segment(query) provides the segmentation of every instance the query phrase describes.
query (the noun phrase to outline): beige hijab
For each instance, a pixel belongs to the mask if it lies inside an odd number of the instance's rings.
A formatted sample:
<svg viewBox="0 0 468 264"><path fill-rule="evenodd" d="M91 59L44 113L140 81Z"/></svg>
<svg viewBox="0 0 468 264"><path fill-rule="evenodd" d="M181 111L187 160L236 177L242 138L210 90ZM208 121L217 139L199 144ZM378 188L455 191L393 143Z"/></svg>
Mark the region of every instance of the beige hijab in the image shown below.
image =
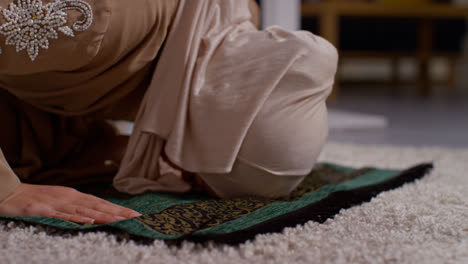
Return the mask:
<svg viewBox="0 0 468 264"><path fill-rule="evenodd" d="M291 33L276 27L260 32L250 21L249 0L181 0L174 24L154 74L152 82L144 98L136 120L136 125L118 174L114 181L114 185L117 189L130 193L138 193L146 191L160 191L183 192L190 189L190 185L166 170L166 165L161 156L164 151L170 161L186 171L200 173L229 173L237 157L241 154L243 159L253 163L263 154L261 149L248 153L242 153L241 148L252 123L264 104L268 100L285 74L298 59L312 51L304 45L297 45L297 36ZM311 74L318 73L316 88L313 92L319 94L330 87L333 78L321 81L320 70L316 67L334 68L335 61L327 62L320 61L323 65L312 65ZM329 45L325 48L335 53L334 47L322 41L312 39L312 50L315 46ZM291 89L295 86L294 81L302 81L298 78L291 83ZM323 95L318 96L317 101L324 100ZM285 92L279 99L288 97Z"/></svg>

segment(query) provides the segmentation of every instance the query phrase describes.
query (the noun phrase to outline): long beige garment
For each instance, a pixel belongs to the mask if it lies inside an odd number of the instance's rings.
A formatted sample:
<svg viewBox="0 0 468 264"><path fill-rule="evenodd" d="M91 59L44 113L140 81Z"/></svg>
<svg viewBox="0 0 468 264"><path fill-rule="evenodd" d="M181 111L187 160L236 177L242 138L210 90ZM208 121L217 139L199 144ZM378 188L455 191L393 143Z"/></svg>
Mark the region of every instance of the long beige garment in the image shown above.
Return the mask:
<svg viewBox="0 0 468 264"><path fill-rule="evenodd" d="M144 98L136 120L136 125L118 174L114 180L114 187L129 194L147 191L185 192L191 187L181 179L161 172L164 164L160 155L164 152L169 160L184 170L196 173L225 174L231 172L236 159L278 175L305 175L310 171L324 141L321 131L315 135L301 123L305 118L318 115L320 120L326 120L325 100L333 84L337 61L336 49L325 40L307 32L289 32L275 26L261 32L251 23L248 0L181 0L177 15L153 76L153 80ZM276 90L281 81L283 89ZM261 112L262 119L255 122Z"/></svg>
<svg viewBox="0 0 468 264"><path fill-rule="evenodd" d="M114 176L117 169L103 164L105 160L119 161L118 154L122 146L113 142L114 134L108 132L106 149L93 148L103 144L83 144L96 138L96 134L72 129L75 124L88 130L85 120L108 118L133 120L152 75L159 51L165 40L176 13L179 0L36 0L32 1L12 0L0 0L0 110L2 125L0 132L0 147L6 159L0 158L0 201L12 192L19 183L18 177L24 182L63 184L89 181L103 174ZM37 55L32 61L30 49L17 50L18 46L9 39L28 31L28 25L15 24L30 12L40 13L49 11L52 4L55 10L62 8L62 12L41 21L47 23L57 22L57 17L61 17L67 27L73 32L73 36L64 34L55 23L49 27L48 46L38 46ZM85 21L85 27L78 31L74 26L78 21ZM42 22L33 21L38 27ZM102 128L98 135L105 134Z"/></svg>
<svg viewBox="0 0 468 264"><path fill-rule="evenodd" d="M27 183L75 185L103 180L114 177L125 146L125 138L115 136L113 131L100 119L119 119L134 120L144 94L151 80L159 51L165 41L179 5L179 0L37 0L32 1L0 0L0 119L3 125L0 131L0 146L7 160L0 161L0 197L6 197L19 183L18 178ZM51 33L56 32L57 40L49 35L47 48L39 47L33 61L29 49L16 50L16 45L6 40L12 35L17 36L16 26L20 27L22 32L28 31L28 25L9 26L18 22L13 18L32 12L45 12L53 4L55 10L62 9L63 13L54 13L63 19L64 25L52 25ZM253 17L254 23L258 23L258 9L254 0L250 0L250 8L257 16ZM59 28L66 25L73 32L73 36L64 34ZM79 21L85 21L85 25L78 32L74 26ZM52 16L44 22L49 22L58 16ZM25 9L26 13L20 14L18 8Z"/></svg>

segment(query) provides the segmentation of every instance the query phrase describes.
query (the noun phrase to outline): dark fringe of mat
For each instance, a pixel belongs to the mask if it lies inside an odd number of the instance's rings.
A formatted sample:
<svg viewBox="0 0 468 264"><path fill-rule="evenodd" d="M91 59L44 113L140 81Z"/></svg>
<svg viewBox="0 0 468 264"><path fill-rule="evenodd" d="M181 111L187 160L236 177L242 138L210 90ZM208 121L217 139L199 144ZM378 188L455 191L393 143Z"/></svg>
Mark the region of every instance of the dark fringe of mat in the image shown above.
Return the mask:
<svg viewBox="0 0 468 264"><path fill-rule="evenodd" d="M323 223L327 220L332 218L340 212L340 210L345 209L368 202L380 193L386 191L398 188L406 183L412 182L423 177L433 169L433 164L427 163L411 168L388 180L377 184L359 188L348 191L342 191L333 193L324 199L293 212L283 215L256 225L246 229L227 234L197 235L188 235L179 239L179 243L185 241L190 241L198 243L211 242L232 245L238 245L254 238L259 234L274 233L282 232L284 228L297 226L312 221Z"/></svg>

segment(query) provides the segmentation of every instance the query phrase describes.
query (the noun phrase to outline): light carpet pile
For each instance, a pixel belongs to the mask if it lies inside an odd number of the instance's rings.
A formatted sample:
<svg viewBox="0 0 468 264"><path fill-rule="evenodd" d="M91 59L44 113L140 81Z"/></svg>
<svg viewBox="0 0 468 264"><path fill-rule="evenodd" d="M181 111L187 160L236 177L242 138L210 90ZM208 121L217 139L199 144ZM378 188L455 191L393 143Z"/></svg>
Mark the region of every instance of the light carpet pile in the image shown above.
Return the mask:
<svg viewBox="0 0 468 264"><path fill-rule="evenodd" d="M101 232L70 235L66 237L54 235L53 230L4 222L0 222L0 263L196 263L468 263L468 149L458 149L367 146L346 144L329 143L320 159L354 167L363 167L377 164L381 167L396 168L406 168L416 164L433 161L435 165L433 172L421 180L381 194L368 203L342 211L333 219L321 224L310 222L301 226L286 229L280 234L261 235L252 241L234 247L212 243L204 244L195 244L187 242L177 246L158 241L148 244L141 243L130 240L122 240L113 235Z"/></svg>

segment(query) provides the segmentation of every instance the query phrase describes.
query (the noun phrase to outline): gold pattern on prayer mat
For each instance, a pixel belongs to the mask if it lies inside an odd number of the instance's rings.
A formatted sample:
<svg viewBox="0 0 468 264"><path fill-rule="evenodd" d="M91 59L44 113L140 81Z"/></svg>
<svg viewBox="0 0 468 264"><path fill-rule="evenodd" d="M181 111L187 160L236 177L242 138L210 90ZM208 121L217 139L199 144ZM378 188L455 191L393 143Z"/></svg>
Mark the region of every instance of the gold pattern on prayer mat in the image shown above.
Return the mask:
<svg viewBox="0 0 468 264"><path fill-rule="evenodd" d="M331 184L338 184L358 177L372 170L367 168L347 173L328 165L321 165L320 168L315 169L293 193L286 197L275 199L254 198L256 197L237 199L212 199L189 204L177 205L156 213L145 215L138 220L151 229L166 235L174 235L189 234L202 229L217 226L221 224L247 216L258 210L263 208L276 202L291 202L300 200L306 194L313 192L326 185Z"/></svg>

